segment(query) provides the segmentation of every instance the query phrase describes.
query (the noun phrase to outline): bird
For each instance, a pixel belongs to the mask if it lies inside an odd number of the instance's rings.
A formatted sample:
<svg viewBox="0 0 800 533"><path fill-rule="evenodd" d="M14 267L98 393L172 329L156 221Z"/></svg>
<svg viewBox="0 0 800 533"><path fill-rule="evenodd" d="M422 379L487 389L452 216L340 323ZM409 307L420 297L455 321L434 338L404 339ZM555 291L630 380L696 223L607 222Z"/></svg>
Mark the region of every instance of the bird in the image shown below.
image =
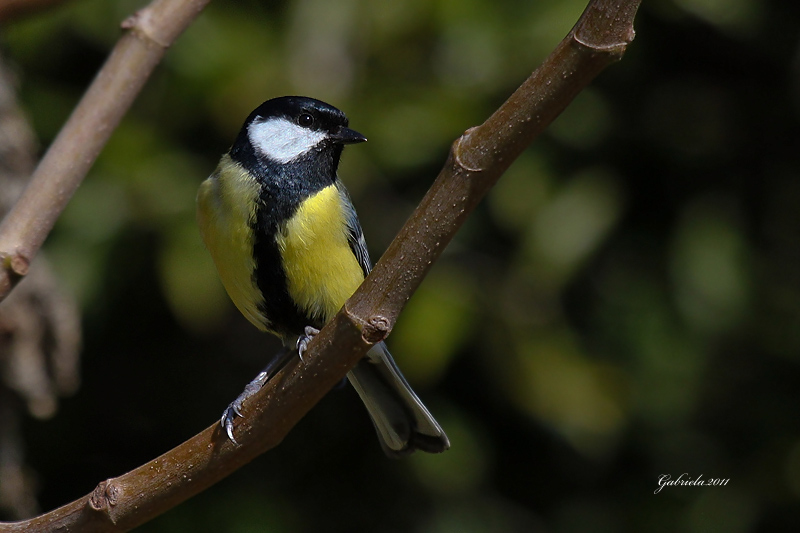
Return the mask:
<svg viewBox="0 0 800 533"><path fill-rule="evenodd" d="M215 171L201 184L197 198L197 218L202 240L209 251L225 289L240 313L259 330L276 335L285 347L224 411L220 421L229 439L236 444L233 431L235 418L242 415L242 404L257 391L296 353L301 358L311 338L335 315L372 269L363 232L348 192L337 173L344 146L367 141L365 136L350 128L347 116L333 105L305 96L284 96L267 100L249 114L228 152L222 156ZM375 344L347 376L365 405L376 430L382 449L389 457L398 458L418 450L440 454L451 446L447 435L409 385L383 341Z"/></svg>

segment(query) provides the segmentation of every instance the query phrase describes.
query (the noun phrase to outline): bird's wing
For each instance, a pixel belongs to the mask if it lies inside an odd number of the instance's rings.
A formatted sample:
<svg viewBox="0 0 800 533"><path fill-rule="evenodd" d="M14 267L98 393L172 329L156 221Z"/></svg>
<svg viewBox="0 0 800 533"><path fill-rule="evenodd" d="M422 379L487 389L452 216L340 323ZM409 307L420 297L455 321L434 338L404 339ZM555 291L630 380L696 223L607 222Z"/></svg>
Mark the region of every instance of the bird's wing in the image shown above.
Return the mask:
<svg viewBox="0 0 800 533"><path fill-rule="evenodd" d="M348 242L353 253L362 269L365 278L371 270L372 266L363 232L359 222L357 214L346 189L342 183L337 180L337 187L341 196L345 212L346 222L348 233Z"/></svg>

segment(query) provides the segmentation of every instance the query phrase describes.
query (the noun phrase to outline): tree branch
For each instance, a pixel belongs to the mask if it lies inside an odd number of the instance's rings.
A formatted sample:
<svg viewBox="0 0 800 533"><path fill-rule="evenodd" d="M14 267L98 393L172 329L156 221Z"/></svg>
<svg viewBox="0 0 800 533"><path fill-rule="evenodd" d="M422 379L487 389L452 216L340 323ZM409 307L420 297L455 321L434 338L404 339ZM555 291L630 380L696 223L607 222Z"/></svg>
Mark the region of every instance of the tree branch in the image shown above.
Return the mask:
<svg viewBox="0 0 800 533"><path fill-rule="evenodd" d="M508 167L531 142L561 113L580 91L608 65L621 59L627 45L634 37L633 20L641 0L595 0L590 3L573 29L540 66L510 97L504 104L481 125L470 129L452 144L449 158L433 185L358 292L345 304L352 314L363 317L382 315L393 325L400 311L466 218Z"/></svg>
<svg viewBox="0 0 800 533"><path fill-rule="evenodd" d="M605 66L620 59L633 35L633 19L641 0L593 0L568 36L522 86L483 125L469 130L453 144L447 163L420 204L367 279L335 318L316 336L302 362L295 361L273 379L245 406L245 415L236 425L237 447L228 441L216 424L158 458L122 476L102 482L93 493L52 512L28 521L0 526L0 531L50 531L54 529L97 531L125 531L143 523L206 488L280 442L294 426L364 355L371 345L388 336L399 313L464 220L513 160Z"/></svg>
<svg viewBox="0 0 800 533"><path fill-rule="evenodd" d="M56 221L123 116L164 54L166 50L196 17L209 0L154 0L151 4L123 22L122 28L128 30L118 42L103 67L35 170L22 196L0 225L0 302L28 271L29 266Z"/></svg>

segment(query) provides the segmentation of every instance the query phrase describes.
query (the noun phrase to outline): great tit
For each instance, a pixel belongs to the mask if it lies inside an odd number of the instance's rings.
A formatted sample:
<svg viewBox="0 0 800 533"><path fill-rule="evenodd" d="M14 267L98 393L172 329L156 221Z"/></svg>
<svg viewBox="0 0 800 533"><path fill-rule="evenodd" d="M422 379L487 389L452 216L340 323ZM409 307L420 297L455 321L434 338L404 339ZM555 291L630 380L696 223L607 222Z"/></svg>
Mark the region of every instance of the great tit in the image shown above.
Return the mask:
<svg viewBox="0 0 800 533"><path fill-rule="evenodd" d="M283 357L277 357L224 412L221 423L233 442L233 419L241 414L241 403L263 386L290 353L302 354L311 336L338 312L372 268L360 224L346 189L336 174L344 145L367 141L364 136L348 127L348 118L338 109L319 100L295 95L267 100L249 115L230 150L222 157L216 170L202 184L199 191L197 216L203 240L211 254L223 284L237 308L258 329L279 336L285 347ZM383 449L389 457L399 457L419 450L436 453L449 449L449 440L442 429L407 383L383 342L377 343L347 376L365 404L376 429Z"/></svg>

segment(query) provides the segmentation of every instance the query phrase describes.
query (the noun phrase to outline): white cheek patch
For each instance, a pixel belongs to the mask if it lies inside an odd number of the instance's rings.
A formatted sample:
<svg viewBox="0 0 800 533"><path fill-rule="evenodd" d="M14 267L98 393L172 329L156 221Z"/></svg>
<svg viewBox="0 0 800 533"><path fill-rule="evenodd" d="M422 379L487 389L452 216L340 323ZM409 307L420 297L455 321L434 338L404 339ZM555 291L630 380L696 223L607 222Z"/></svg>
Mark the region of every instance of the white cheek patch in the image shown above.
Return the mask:
<svg viewBox="0 0 800 533"><path fill-rule="evenodd" d="M274 161L284 164L289 162L312 149L328 135L324 132L311 130L300 126L284 118L274 118L261 122L254 122L247 128L250 141L256 150L262 155Z"/></svg>

